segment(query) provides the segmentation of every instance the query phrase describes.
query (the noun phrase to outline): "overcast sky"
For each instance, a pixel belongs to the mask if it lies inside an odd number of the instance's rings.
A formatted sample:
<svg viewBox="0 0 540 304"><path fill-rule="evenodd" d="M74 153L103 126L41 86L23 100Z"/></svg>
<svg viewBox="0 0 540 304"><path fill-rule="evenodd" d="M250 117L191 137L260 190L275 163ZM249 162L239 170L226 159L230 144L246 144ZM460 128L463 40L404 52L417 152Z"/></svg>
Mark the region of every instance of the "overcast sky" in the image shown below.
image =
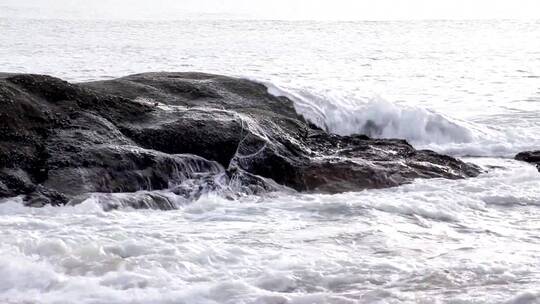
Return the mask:
<svg viewBox="0 0 540 304"><path fill-rule="evenodd" d="M0 0L0 17L40 18L136 19L172 19L195 18L244 18L267 19L307 19L330 20L374 20L419 19L485 19L498 18L521 19L540 19L540 0L267 0L263 1L257 0Z"/></svg>

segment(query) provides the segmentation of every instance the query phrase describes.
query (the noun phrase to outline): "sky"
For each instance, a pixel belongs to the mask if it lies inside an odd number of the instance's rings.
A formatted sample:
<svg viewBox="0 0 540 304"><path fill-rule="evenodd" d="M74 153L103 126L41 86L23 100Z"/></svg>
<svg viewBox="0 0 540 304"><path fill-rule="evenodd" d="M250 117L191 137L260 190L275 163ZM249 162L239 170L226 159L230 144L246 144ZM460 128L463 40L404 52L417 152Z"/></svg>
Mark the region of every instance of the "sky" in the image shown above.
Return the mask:
<svg viewBox="0 0 540 304"><path fill-rule="evenodd" d="M267 0L263 1L257 0L0 0L0 17L63 19L143 19L160 20L201 18L252 19L269 19L302 20L308 19L323 20L400 20L433 19L540 19L540 0Z"/></svg>

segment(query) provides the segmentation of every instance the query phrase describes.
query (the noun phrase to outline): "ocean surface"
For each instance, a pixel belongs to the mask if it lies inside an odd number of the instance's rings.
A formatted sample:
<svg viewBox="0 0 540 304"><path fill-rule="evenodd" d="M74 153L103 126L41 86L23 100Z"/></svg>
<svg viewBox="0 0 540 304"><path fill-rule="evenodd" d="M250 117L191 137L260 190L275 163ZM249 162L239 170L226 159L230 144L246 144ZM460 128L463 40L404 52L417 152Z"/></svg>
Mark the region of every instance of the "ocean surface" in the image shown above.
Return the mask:
<svg viewBox="0 0 540 304"><path fill-rule="evenodd" d="M172 211L122 209L105 212L93 197L74 207L23 208L18 197L0 201L0 303L259 303L263 304L360 303L485 303L540 304L540 175L534 167L511 159L517 152L540 148L540 20L354 22L205 20L158 21L65 20L11 18L5 14L0 19L0 72L48 73L73 82L107 79L148 71L201 71L248 78L265 83L272 94L291 97L298 111L323 128L339 134L368 133L373 137L405 138L418 148L429 148L481 165L487 172L469 180L420 180L402 187L330 195L273 193L263 196L248 196L232 201L210 194ZM378 128L364 128L368 122ZM135 194L117 194L124 198Z"/></svg>

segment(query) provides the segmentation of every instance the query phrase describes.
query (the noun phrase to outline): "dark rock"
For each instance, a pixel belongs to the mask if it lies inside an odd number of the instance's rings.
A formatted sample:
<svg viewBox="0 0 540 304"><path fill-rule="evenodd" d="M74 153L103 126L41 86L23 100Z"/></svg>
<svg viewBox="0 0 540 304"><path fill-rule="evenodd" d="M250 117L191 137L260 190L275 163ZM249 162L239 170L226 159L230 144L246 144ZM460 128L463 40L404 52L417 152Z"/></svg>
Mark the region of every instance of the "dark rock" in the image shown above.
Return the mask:
<svg viewBox="0 0 540 304"><path fill-rule="evenodd" d="M50 189L45 187L39 184L34 191L26 196L25 201L26 205L32 207L41 207L47 205L52 205L56 206L61 205L65 205L69 200L67 196L55 190Z"/></svg>
<svg viewBox="0 0 540 304"><path fill-rule="evenodd" d="M160 191L138 191L134 193L88 193L77 196L69 201L69 205L77 205L89 199L96 201L105 211L108 211L128 207L136 209L149 209L172 210L177 208L179 204L179 200L184 200L184 204L186 200L183 196L177 196L171 193Z"/></svg>
<svg viewBox="0 0 540 304"><path fill-rule="evenodd" d="M344 136L329 134L309 123L295 112L293 104L288 98L271 96L264 85L247 80L201 73L145 73L107 81L73 84L49 76L20 74L0 74L0 198L24 194L29 205L76 203L98 192L109 210L124 205L126 200L118 200L122 192L135 192L129 205L136 208L152 208L171 209L184 199L193 199L209 191L217 191L229 198L239 194L257 194L289 188L301 191L337 192L394 186L410 182L415 178L464 178L480 173L476 166L430 151L417 151L404 140L372 139L364 135ZM154 190L169 189L166 194Z"/></svg>
<svg viewBox="0 0 540 304"><path fill-rule="evenodd" d="M516 160L524 161L535 165L539 172L540 170L540 150L538 151L529 151L518 153L515 157Z"/></svg>

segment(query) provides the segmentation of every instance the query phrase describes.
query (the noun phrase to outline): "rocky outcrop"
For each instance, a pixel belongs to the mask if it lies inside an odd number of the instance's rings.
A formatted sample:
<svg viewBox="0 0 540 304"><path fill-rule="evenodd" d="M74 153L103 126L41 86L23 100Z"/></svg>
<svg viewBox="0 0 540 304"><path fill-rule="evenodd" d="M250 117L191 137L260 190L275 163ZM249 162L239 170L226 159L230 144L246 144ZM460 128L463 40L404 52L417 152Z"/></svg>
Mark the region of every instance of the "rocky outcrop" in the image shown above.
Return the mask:
<svg viewBox="0 0 540 304"><path fill-rule="evenodd" d="M518 160L530 163L535 165L539 172L540 172L540 150L538 151L527 151L519 153L515 156L515 159Z"/></svg>
<svg viewBox="0 0 540 304"><path fill-rule="evenodd" d="M176 189L179 196L196 196L205 191L225 191L229 195L264 192L290 188L300 191L337 192L394 186L410 182L415 178L463 178L477 175L479 171L476 166L430 151L416 150L403 140L372 139L362 135L344 136L329 134L311 125L295 112L293 104L288 98L269 95L265 86L248 80L201 73L145 73L107 81L73 84L49 76L20 74L0 74L0 197L24 195L28 203L36 206L80 201L80 197L92 193L114 193L147 190ZM174 205L167 201L157 207L167 209Z"/></svg>

